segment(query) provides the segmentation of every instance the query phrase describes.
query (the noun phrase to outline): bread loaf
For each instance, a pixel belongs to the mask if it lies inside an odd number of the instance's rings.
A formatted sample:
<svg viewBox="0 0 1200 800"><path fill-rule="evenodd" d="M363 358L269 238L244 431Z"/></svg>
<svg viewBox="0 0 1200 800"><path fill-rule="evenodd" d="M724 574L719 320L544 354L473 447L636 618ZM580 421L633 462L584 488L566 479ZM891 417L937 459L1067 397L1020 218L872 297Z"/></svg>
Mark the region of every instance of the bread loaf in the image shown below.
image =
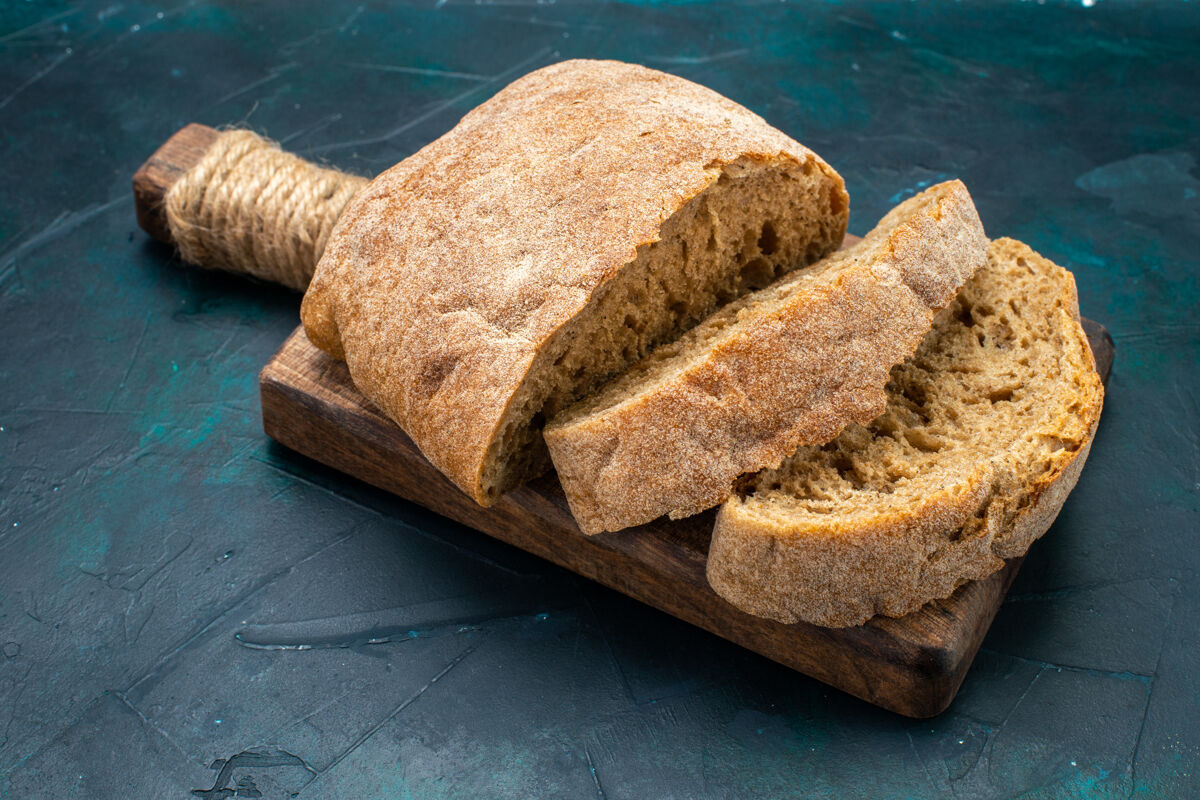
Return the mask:
<svg viewBox="0 0 1200 800"><path fill-rule="evenodd" d="M788 623L802 620L826 626L856 625L876 614L901 616L936 598L948 597L964 581L985 577L1025 550L1051 525L1082 470L1100 415L1104 392L1079 316L1075 285L1071 274L1015 240L1003 239L991 243L987 266L976 273L938 320L913 357L892 371L886 411L867 425L851 425L829 445L803 447L780 467L751 477L718 513L707 565L708 580L716 591L743 611Z"/></svg>
<svg viewBox="0 0 1200 800"><path fill-rule="evenodd" d="M484 505L549 465L541 433L544 421L662 343L676 337L718 306L837 249L847 225L848 201L842 179L820 158L746 109L706 88L660 72L618 62L568 61L526 75L465 116L454 129L371 182L348 206L334 230L304 299L301 318L313 344L346 361L356 387L407 432L428 459L467 493Z"/></svg>
<svg viewBox="0 0 1200 800"><path fill-rule="evenodd" d="M545 438L572 512L584 533L618 530L668 514L675 519L724 502L739 475L776 466L801 445L830 441L850 422L866 423L884 411L889 370L912 354L930 328L935 312L950 302L967 277L986 261L988 242L968 192L960 181L951 181L929 189L897 206L860 242L717 311L676 342L662 346L592 396L565 411L545 428Z"/></svg>

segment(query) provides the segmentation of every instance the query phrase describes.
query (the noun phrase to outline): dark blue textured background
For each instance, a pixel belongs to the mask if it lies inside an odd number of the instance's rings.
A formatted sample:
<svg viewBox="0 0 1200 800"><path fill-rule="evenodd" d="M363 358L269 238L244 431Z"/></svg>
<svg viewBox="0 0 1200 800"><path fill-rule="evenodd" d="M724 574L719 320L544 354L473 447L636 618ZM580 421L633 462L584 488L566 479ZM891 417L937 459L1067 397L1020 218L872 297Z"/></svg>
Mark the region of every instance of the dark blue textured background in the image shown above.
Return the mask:
<svg viewBox="0 0 1200 800"><path fill-rule="evenodd" d="M1200 251L1200 16L1194 4L1098 3L655 5L429 4L407 7L296 2L269 5L18 2L0 4L0 632L0 796L23 797L181 797L342 797L1195 797L1200 795L1200 403L1197 256ZM726 93L818 151L846 177L860 234L900 198L947 176L966 180L990 234L1016 236L1077 273L1083 312L1110 327L1118 352L1098 440L1082 479L1057 524L1030 555L955 704L934 721L912 721L883 712L272 445L261 433L255 374L297 322L297 294L179 265L134 226L129 179L144 157L185 122L246 123L305 155L369 175L414 152L511 79L554 60L578 56L618 57L677 73ZM383 644L356 644L364 630L415 625L449 604L482 620L468 629L434 627ZM234 636L243 628L263 642L298 636L351 646L295 650L249 649Z"/></svg>

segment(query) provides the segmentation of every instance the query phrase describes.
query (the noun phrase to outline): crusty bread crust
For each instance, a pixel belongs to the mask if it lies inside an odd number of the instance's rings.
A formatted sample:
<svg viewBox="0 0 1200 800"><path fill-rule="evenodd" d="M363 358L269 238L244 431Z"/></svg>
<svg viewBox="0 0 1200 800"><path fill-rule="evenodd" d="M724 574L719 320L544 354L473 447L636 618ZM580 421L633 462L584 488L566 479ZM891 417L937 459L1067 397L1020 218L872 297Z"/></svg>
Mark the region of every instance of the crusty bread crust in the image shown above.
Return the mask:
<svg viewBox="0 0 1200 800"><path fill-rule="evenodd" d="M964 281L986 261L988 241L966 187L957 179L935 186L899 205L861 242L720 310L673 345L664 346L603 389L548 424L544 435L573 515L586 534L618 530L669 514L673 519L688 516L725 501L739 475L777 466L801 445L829 442L850 422L866 423L884 411L889 370L912 354L930 328L935 312L951 301Z"/></svg>
<svg viewBox="0 0 1200 800"><path fill-rule="evenodd" d="M952 467L939 479L942 487L910 505L852 510L831 502L819 521L791 512L787 502L770 499L781 479L772 476L766 497L735 497L723 505L717 517L707 567L708 580L717 592L743 611L787 623L805 621L833 628L859 624L876 614L901 617L933 599L948 597L961 583L985 577L1003 566L1004 559L1020 556L1050 527L1080 476L1099 421L1104 392L1080 320L1073 276L1018 242L1004 238L993 243L990 254L993 264L1028 264L1044 286L1055 286L1056 302L1047 310L1024 312L1045 314L1056 358L1049 364L1057 391L1042 391L1036 414L1019 417L1030 428L999 433L979 430L974 435L995 443L995 450L960 475ZM1011 442L1022 436L1049 443L1044 447L1027 450L1027 460L1019 459ZM797 464L788 461L780 470L797 474ZM1020 346L1013 351L1012 364L1020 365ZM922 472L939 468L925 464Z"/></svg>
<svg viewBox="0 0 1200 800"><path fill-rule="evenodd" d="M820 200L830 240L814 258L837 246L845 229L849 206L842 180L823 160L743 107L706 88L657 71L618 62L568 61L539 70L519 79L465 117L453 130L373 180L349 205L334 230L303 303L302 319L310 341L330 354L345 358L356 387L408 433L426 457L470 496L485 505L495 502L504 453L498 443L517 395L548 340L587 308L599 289L638 257L638 249L656 242L663 223L735 165L804 170Z"/></svg>

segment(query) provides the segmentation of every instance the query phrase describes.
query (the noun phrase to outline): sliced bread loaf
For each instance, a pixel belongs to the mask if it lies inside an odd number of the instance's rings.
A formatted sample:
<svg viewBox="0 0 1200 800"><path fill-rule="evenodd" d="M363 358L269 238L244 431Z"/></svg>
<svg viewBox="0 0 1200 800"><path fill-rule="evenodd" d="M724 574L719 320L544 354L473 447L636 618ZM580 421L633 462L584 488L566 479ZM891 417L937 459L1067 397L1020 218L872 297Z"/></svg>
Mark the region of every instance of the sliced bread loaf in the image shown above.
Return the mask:
<svg viewBox="0 0 1200 800"><path fill-rule="evenodd" d="M545 428L545 439L574 516L585 533L618 530L668 514L674 518L690 515L725 501L737 476L777 465L801 445L830 441L851 421L867 422L883 411L889 370L911 354L929 330L936 311L948 304L964 281L986 259L987 239L965 186L957 180L931 188L894 208L864 240L719 310L676 342L661 347L601 390L558 416Z"/></svg>
<svg viewBox="0 0 1200 800"><path fill-rule="evenodd" d="M332 233L302 305L302 321L313 344L346 361L356 388L406 431L430 462L484 506L549 464L540 430L545 420L660 344L694 325L714 308L836 249L845 231L849 204L842 180L823 160L740 105L692 82L642 67L610 61L568 61L532 72L466 115L453 130L373 180L351 201Z"/></svg>
<svg viewBox="0 0 1200 800"><path fill-rule="evenodd" d="M981 578L1002 567L1003 559L1019 556L1051 525L1080 474L1099 418L1104 392L1079 316L1075 285L1071 274L1015 240L1003 239L991 243L987 266L976 273L938 320L913 357L892 371L886 411L867 425L852 425L828 445L802 448L780 467L749 478L718 513L707 566L708 579L716 591L743 611L788 623L802 621L837 627L859 624L875 614L902 616L932 599L947 597L964 581Z"/></svg>

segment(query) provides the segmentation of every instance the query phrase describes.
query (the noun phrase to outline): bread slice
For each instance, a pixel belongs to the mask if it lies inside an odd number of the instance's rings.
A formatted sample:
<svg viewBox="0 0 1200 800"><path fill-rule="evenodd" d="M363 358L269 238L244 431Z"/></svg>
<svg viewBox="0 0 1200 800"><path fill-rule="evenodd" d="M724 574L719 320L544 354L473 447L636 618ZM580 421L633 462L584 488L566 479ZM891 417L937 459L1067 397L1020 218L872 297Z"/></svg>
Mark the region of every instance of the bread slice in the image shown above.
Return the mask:
<svg viewBox="0 0 1200 800"><path fill-rule="evenodd" d="M942 315L912 358L892 371L886 412L867 425L852 425L828 445L802 448L779 468L752 477L718 513L706 569L712 588L743 611L788 623L803 621L834 627L856 625L876 614L900 617L933 599L947 597L963 582L984 577L1025 551L1053 522L1084 465L1101 411L1104 391L1080 320L1073 276L1014 239L1000 239L991 244L987 266L976 273Z"/></svg>
<svg viewBox="0 0 1200 800"><path fill-rule="evenodd" d="M642 67L610 61L568 61L532 72L466 115L453 130L375 179L354 198L338 221L303 301L302 321L313 344L346 361L355 386L408 433L429 461L484 506L549 465L541 433L544 420L725 303L837 248L845 231L849 205L842 178L819 157L739 105L695 83Z"/></svg>
<svg viewBox="0 0 1200 800"><path fill-rule="evenodd" d="M829 441L851 421L867 422L883 411L889 370L911 354L928 331L936 310L944 307L971 273L985 261L988 241L966 188L957 180L933 187L893 209L864 240L717 311L680 340L660 348L591 397L564 412L546 427L545 439L574 516L585 533L618 530L669 514L673 519L690 515L725 501L737 476L777 465L800 445Z"/></svg>

